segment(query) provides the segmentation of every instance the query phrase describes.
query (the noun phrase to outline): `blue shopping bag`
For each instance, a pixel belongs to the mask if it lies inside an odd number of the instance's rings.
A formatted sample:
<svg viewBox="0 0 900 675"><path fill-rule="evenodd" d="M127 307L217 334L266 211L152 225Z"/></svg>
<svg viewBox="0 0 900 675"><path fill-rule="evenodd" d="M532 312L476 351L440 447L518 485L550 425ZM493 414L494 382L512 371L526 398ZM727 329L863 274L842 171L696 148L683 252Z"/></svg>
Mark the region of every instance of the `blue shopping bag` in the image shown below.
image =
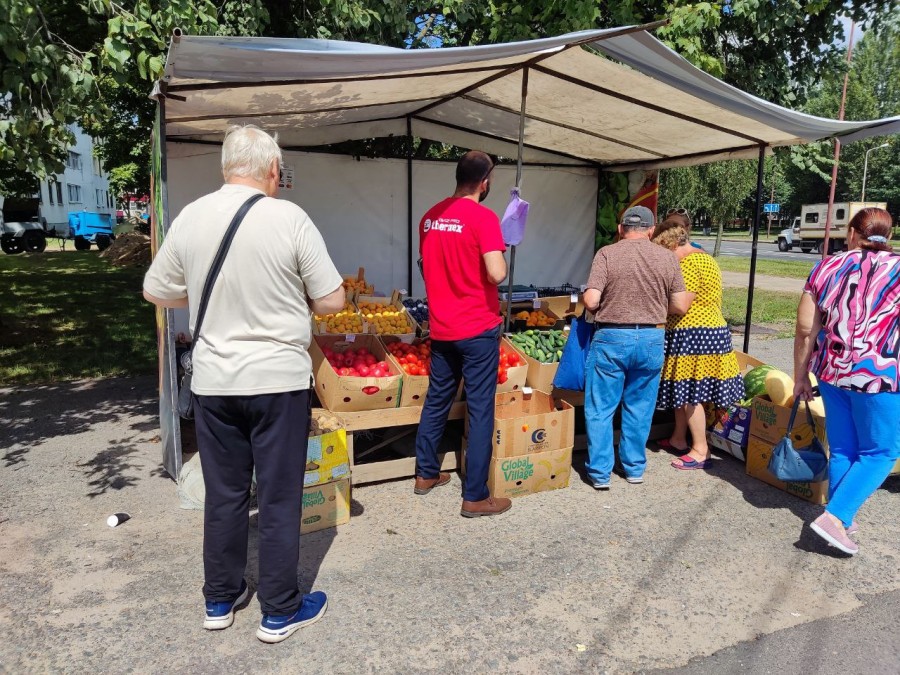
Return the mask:
<svg viewBox="0 0 900 675"><path fill-rule="evenodd" d="M573 320L570 327L570 335L563 349L563 353L553 383L554 388L584 391L586 364L594 329L594 324L588 322L584 315Z"/></svg>

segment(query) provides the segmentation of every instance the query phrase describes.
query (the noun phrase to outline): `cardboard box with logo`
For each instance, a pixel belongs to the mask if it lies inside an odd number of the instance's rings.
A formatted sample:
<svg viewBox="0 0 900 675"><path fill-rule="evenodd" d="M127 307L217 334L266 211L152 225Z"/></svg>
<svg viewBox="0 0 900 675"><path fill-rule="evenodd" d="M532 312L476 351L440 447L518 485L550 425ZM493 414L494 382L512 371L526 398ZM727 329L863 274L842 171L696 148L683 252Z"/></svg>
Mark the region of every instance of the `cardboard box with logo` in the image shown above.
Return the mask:
<svg viewBox="0 0 900 675"><path fill-rule="evenodd" d="M539 492L568 487L571 474L572 455L573 447L568 447L512 457L491 457L488 479L488 487L492 497L502 497L515 498ZM463 438L463 467L467 444L467 438Z"/></svg>
<svg viewBox="0 0 900 675"><path fill-rule="evenodd" d="M307 462L304 477L304 486L310 486L330 482L350 475L350 467L346 432L343 428L339 430L309 437L307 445Z"/></svg>
<svg viewBox="0 0 900 675"><path fill-rule="evenodd" d="M332 412L348 412L392 408L397 407L400 402L401 386L403 378L396 366L390 363L386 351L376 335L350 335L346 336L314 336L310 348L310 354L312 359L316 393L323 406ZM323 349L328 348L337 353L341 353L349 349L364 347L380 361L388 362L394 375L383 378L338 376L325 357Z"/></svg>
<svg viewBox="0 0 900 675"><path fill-rule="evenodd" d="M828 492L828 480L810 483L802 482L786 482L778 480L767 469L774 443L751 435L747 448L746 473L751 476L807 501L817 504L827 504Z"/></svg>
<svg viewBox="0 0 900 675"><path fill-rule="evenodd" d="M556 401L550 394L540 391L525 392L517 391L496 395L494 428L492 438L492 454L488 484L493 496L517 497L542 491L567 487L571 472L571 457L574 444L574 408L565 401Z"/></svg>
<svg viewBox="0 0 900 675"><path fill-rule="evenodd" d="M791 494L816 504L823 504L827 502L828 492L828 480L809 483L786 482L778 480L767 469L773 447L785 437L792 408L778 405L764 397L757 397L753 399L749 441L747 448L746 470L747 474ZM805 409L801 403L791 434L795 449L801 449L809 446L814 436L814 431L808 422ZM826 451L828 447L824 418L814 414L816 428L815 432Z"/></svg>
<svg viewBox="0 0 900 675"><path fill-rule="evenodd" d="M750 427L750 435L759 439L769 442L774 446L785 436L792 408L778 405L765 397L757 397L753 399ZM811 443L814 431L809 424L804 403L798 409L791 435L796 448L806 447ZM825 418L814 414L816 434L823 445L827 450L828 445L826 433Z"/></svg>
<svg viewBox="0 0 900 675"><path fill-rule="evenodd" d="M347 523L350 519L351 487L350 476L338 480L318 485L305 487L303 491L300 534L305 534Z"/></svg>

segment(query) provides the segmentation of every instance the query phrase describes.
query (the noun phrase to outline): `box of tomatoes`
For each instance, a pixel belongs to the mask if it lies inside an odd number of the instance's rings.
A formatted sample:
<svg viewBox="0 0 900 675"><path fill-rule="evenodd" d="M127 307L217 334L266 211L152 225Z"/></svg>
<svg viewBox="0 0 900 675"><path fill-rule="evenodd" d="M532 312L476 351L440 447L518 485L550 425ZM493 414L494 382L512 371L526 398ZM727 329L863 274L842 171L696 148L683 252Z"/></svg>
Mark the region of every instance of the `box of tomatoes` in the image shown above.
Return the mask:
<svg viewBox="0 0 900 675"><path fill-rule="evenodd" d="M315 381L315 389L322 406L334 412L346 412L393 408L399 405L403 373L389 358L385 348L376 336L363 334L340 336L322 335L314 336L310 347Z"/></svg>
<svg viewBox="0 0 900 675"><path fill-rule="evenodd" d="M423 405L428 388L431 362L431 339L417 339L407 342L408 336L385 335L380 338L394 364L405 373L401 394L400 407L414 407Z"/></svg>
<svg viewBox="0 0 900 675"><path fill-rule="evenodd" d="M528 372L528 366L524 359L508 339L503 337L500 343L500 359L498 368L497 393L502 393L521 390L525 386Z"/></svg>

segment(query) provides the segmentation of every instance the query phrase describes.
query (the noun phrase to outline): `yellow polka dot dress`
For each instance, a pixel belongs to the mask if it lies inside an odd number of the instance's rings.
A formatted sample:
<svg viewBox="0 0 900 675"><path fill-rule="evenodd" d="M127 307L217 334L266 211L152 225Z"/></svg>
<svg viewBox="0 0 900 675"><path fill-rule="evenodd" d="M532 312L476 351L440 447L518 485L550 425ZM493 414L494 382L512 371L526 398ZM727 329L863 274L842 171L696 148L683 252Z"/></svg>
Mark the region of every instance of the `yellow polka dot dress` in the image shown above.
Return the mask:
<svg viewBox="0 0 900 675"><path fill-rule="evenodd" d="M665 344L665 360L661 377L657 407L665 409L678 408L685 405L711 402L720 407L725 407L744 398L744 386L733 349L731 335L721 310L722 296L721 274L713 257L702 251L685 256L680 263L687 291L697 294L686 315L670 317L666 327Z"/></svg>

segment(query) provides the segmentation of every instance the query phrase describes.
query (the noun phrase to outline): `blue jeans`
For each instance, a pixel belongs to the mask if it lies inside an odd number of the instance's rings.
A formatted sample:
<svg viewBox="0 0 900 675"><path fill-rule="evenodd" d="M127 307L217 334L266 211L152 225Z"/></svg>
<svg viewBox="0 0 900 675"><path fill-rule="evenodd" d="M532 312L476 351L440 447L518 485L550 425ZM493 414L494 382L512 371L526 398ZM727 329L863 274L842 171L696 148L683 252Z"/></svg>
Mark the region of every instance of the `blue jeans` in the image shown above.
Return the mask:
<svg viewBox="0 0 900 675"><path fill-rule="evenodd" d="M886 479L900 455L900 430L897 423L900 418L900 393L885 392L873 394L846 390L820 381L819 386L826 409L827 425L826 429L830 450L829 473L829 501L826 511L841 520L845 527L850 526L859 508Z"/></svg>
<svg viewBox="0 0 900 675"><path fill-rule="evenodd" d="M490 496L487 484L491 456L500 340L502 325L471 338L457 341L444 341L432 340L431 369L429 385L416 438L416 475L425 478L437 478L440 471L438 451L451 407L458 390L460 379L464 378L469 426L466 456L466 470L463 488L463 500L480 501Z"/></svg>
<svg viewBox="0 0 900 675"><path fill-rule="evenodd" d="M621 401L622 415L619 448L619 455L626 477L642 477L646 463L646 447L657 397L660 375L664 359L664 329L639 329L601 328L595 333L586 367L585 413L588 441L587 475L594 483L608 483L614 463L613 430L613 416Z"/></svg>

